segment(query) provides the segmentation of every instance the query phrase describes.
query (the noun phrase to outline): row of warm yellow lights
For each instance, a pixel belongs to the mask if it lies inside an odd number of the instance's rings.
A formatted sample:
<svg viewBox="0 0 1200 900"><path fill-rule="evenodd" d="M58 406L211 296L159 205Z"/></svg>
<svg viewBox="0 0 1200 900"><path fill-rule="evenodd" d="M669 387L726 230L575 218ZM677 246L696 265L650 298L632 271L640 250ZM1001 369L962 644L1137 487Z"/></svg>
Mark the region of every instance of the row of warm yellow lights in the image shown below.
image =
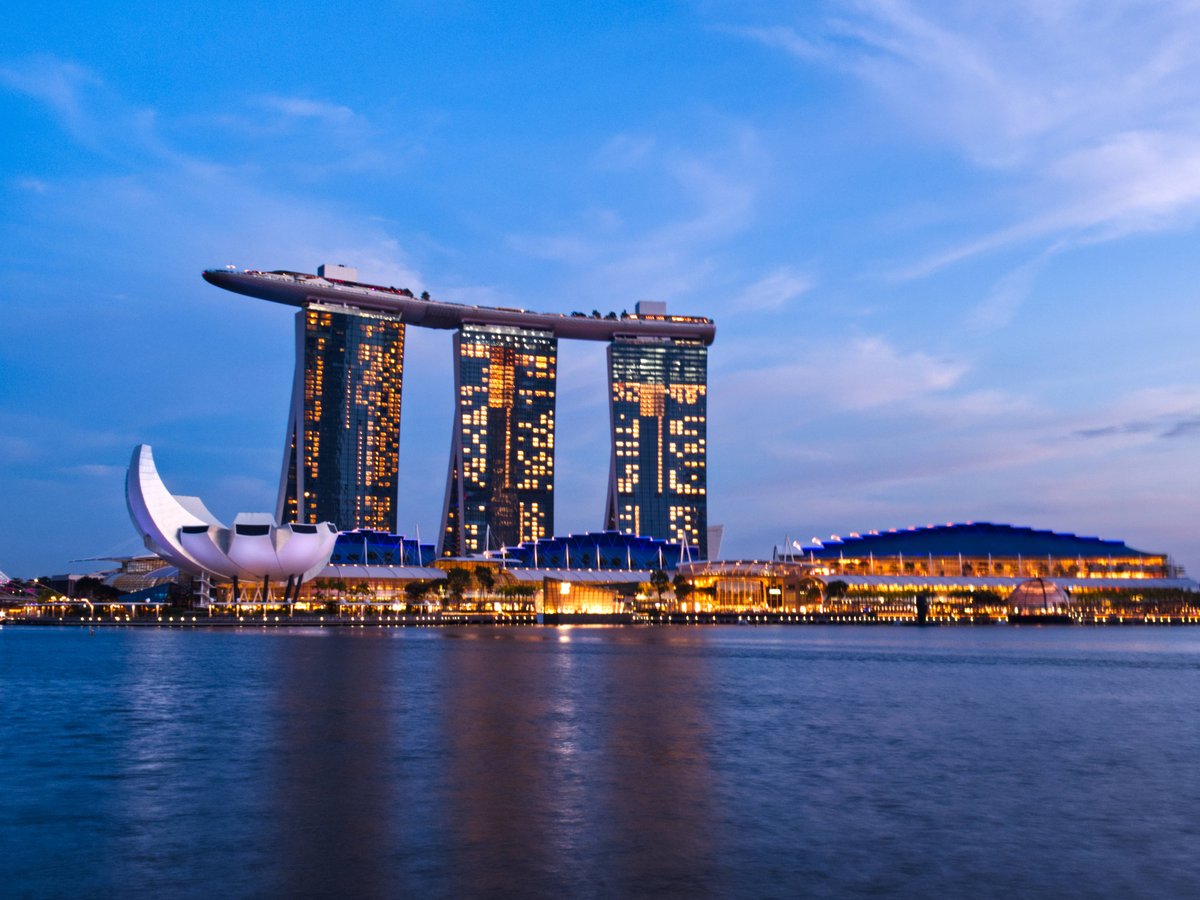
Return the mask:
<svg viewBox="0 0 1200 900"><path fill-rule="evenodd" d="M872 574L861 573L855 577L928 578L958 579L995 578L1015 578L1019 577L1030 578L1042 577L1049 578L1069 578L1075 580L1095 580L1138 581L1153 580L1164 576L1151 572L1079 572L1069 575L1058 575L1051 573L1025 571L1027 572L1006 574L1000 572L990 575L982 573L958 575L959 574L928 575L917 572L898 573L878 572ZM853 574L842 571L825 569L815 569L812 574L835 578L842 575Z"/></svg>
<svg viewBox="0 0 1200 900"><path fill-rule="evenodd" d="M1166 557L1090 559L1081 562L1076 558L1055 558L1033 557L1018 559L1011 557L993 557L990 561L985 557L936 557L932 558L932 568L940 570L972 569L977 576L984 570L1040 569L1044 568L1071 569L1084 573L1097 572L1108 578L1111 570L1118 567L1140 570L1166 568ZM857 557L835 560L821 560L813 570L821 574L832 574L849 569L876 569L878 574L884 574L879 570L897 569L901 563L897 557L888 556L871 559ZM928 556L919 555L905 558L904 565L928 570L931 566ZM1118 577L1125 573L1113 572Z"/></svg>
<svg viewBox="0 0 1200 900"><path fill-rule="evenodd" d="M948 583L935 585L919 582L870 584L871 585L853 585L850 589L863 593L873 594L910 592L914 590L954 590L981 591L991 589L997 585L979 585L967 583L958 583L953 580L956 576L946 576ZM743 585L769 583L792 588L799 582L796 576L783 572L776 573L746 574L732 579ZM696 588L707 589L722 584L729 584L731 580L730 575L716 574L694 576L689 579ZM1137 581L1146 580L1150 576L1123 576L1125 580ZM814 569L813 574L824 575L835 575L837 574ZM908 576L919 578L924 576L912 576Z"/></svg>

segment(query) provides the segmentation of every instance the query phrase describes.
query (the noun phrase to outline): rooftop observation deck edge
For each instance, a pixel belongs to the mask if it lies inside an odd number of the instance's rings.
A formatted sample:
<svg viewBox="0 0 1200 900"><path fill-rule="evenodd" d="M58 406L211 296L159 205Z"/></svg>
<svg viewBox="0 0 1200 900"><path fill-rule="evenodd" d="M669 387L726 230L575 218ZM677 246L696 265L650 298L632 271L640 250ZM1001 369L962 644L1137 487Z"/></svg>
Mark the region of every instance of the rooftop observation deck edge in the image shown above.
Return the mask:
<svg viewBox="0 0 1200 900"><path fill-rule="evenodd" d="M655 337L698 341L708 346L715 339L715 323L707 317L627 314L617 318L603 318L500 307L486 307L415 298L401 289L325 278L310 274L278 271L214 269L203 271L202 277L211 284L239 294L298 307L313 301L393 314L407 324L436 329L456 329L465 324L499 325L551 332L557 338L609 341L622 337Z"/></svg>

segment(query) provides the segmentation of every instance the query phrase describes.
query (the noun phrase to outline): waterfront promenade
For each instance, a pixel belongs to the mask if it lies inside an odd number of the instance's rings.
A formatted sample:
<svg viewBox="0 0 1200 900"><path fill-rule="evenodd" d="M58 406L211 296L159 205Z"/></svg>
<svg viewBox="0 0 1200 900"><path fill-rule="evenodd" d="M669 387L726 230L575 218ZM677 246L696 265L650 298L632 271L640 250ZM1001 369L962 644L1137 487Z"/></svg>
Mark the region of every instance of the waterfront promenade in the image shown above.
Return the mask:
<svg viewBox="0 0 1200 900"><path fill-rule="evenodd" d="M247 628L427 628L484 626L505 627L576 626L808 626L844 625L867 626L924 626L937 627L1006 625L1016 627L1072 625L1091 626L1200 626L1200 613L1172 614L1153 612L1137 614L1084 615L964 616L955 615L935 616L919 623L915 613L909 616L883 615L867 612L794 613L790 612L672 612L597 614L469 613L325 615L274 613L266 615L208 614L203 611L184 611L158 615L152 612L139 615L97 615L15 614L0 618L0 625L47 627Z"/></svg>

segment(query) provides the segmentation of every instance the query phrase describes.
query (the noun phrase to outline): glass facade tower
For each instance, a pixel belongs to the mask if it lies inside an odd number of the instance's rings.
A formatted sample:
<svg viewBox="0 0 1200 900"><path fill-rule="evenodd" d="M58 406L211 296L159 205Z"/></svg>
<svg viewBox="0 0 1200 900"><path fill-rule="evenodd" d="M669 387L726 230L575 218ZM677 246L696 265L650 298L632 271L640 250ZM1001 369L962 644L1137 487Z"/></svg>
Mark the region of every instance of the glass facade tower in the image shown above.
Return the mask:
<svg viewBox="0 0 1200 900"><path fill-rule="evenodd" d="M557 340L551 332L498 325L464 324L455 334L455 393L457 405L444 510L440 552L444 556L463 556L553 535L553 500Z"/></svg>
<svg viewBox="0 0 1200 900"><path fill-rule="evenodd" d="M312 523L331 521L342 531L359 528L397 532L397 481L405 325L394 315L313 303L301 309L296 318L296 367L284 467L277 510L278 521Z"/></svg>
<svg viewBox="0 0 1200 900"><path fill-rule="evenodd" d="M678 541L692 548L695 559L707 559L707 422L707 347L700 341L656 338L617 338L608 347L612 442L606 528L628 534Z"/></svg>

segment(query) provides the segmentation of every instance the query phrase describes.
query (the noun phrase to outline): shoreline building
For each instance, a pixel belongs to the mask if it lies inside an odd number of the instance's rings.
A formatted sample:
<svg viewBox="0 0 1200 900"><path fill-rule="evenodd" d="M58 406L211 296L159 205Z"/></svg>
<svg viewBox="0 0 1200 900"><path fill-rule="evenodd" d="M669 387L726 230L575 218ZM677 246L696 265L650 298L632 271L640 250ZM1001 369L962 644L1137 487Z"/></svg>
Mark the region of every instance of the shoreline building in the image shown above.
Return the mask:
<svg viewBox="0 0 1200 900"><path fill-rule="evenodd" d="M203 602L207 603L209 579L230 581L235 604L240 596L239 582L252 587L261 584L259 600L266 603L272 582L287 582L280 596L285 602L300 590L301 585L325 570L339 534L333 523L278 523L270 513L239 513L230 527L217 520L198 497L175 495L168 491L158 472L150 445L142 444L134 448L126 475L126 502L131 521L147 549L182 572L201 577Z"/></svg>
<svg viewBox="0 0 1200 900"><path fill-rule="evenodd" d="M822 572L843 579L864 579L861 584L891 584L910 578L951 579L968 585L989 580L1012 586L1026 579L1039 577L1055 579L1072 588L1112 581L1150 580L1167 581L1183 576L1179 567L1173 565L1166 554L1135 550L1122 541L992 522L967 522L850 534L822 541L814 539L809 546L784 548L778 559L811 563Z"/></svg>
<svg viewBox="0 0 1200 900"><path fill-rule="evenodd" d="M773 552L771 560L694 560L691 545L609 531L528 540L484 557L437 559L438 548L397 534L366 530L337 532L333 524L277 523L269 513L241 513L226 527L197 498L172 495L161 481L149 446L135 447L125 481L130 519L155 557L138 564L150 584L135 594L112 602L127 618L146 603L160 608L171 601L167 582L187 573L195 604L241 615L246 604L261 611L264 624L270 608L288 614L325 614L380 617L402 612L447 614L449 623L463 616L546 616L545 621L612 622L667 616L669 621L732 621L720 617L770 614L778 622L978 622L1043 623L1200 622L1199 585L1163 554L1137 550L1120 541L984 522L857 534ZM28 615L62 614L72 600L24 603Z"/></svg>
<svg viewBox="0 0 1200 900"><path fill-rule="evenodd" d="M863 617L868 620L913 620L920 597L940 620L995 620L1023 614L1035 606L1046 612L1061 612L1065 607L1089 621L1134 613L1140 608L1171 608L1172 603L1191 607L1200 586L1164 553L1140 551L1120 541L997 523L974 522L868 532L774 549L770 559L703 561L678 566L708 609L804 613L822 612Z"/></svg>
<svg viewBox="0 0 1200 900"><path fill-rule="evenodd" d="M557 341L551 332L494 325L464 324L455 335L455 395L458 407L453 427L450 463L442 520L440 556L473 555L553 535L553 506Z"/></svg>
<svg viewBox="0 0 1200 900"><path fill-rule="evenodd" d="M606 527L624 534L683 542L695 559L707 556L707 347L715 339L715 324L708 317L667 314L665 304L641 302L634 313L543 313L514 308L472 306L414 297L410 290L359 283L355 269L322 265L316 275L285 271L207 270L203 279L228 291L301 308L297 329L297 369L278 512L282 519L335 521L339 527L395 531L401 380L406 325L455 331L456 412L439 544L441 556L475 554L553 535L556 372L559 339L603 341L609 344L610 431L608 496L602 514Z"/></svg>
<svg viewBox="0 0 1200 900"><path fill-rule="evenodd" d="M605 528L623 533L666 538L696 549L696 559L708 558L707 495L707 347L699 341L652 338L616 338L607 347L610 394L611 458ZM639 314L649 305L644 303L638 305ZM653 310L665 315L665 308Z"/></svg>
<svg viewBox="0 0 1200 900"><path fill-rule="evenodd" d="M333 521L340 530L367 529L389 532L397 531L397 490L405 325L397 317L384 313L342 308L322 303L308 303L296 315L296 362L284 462L276 511L277 520L306 523Z"/></svg>

